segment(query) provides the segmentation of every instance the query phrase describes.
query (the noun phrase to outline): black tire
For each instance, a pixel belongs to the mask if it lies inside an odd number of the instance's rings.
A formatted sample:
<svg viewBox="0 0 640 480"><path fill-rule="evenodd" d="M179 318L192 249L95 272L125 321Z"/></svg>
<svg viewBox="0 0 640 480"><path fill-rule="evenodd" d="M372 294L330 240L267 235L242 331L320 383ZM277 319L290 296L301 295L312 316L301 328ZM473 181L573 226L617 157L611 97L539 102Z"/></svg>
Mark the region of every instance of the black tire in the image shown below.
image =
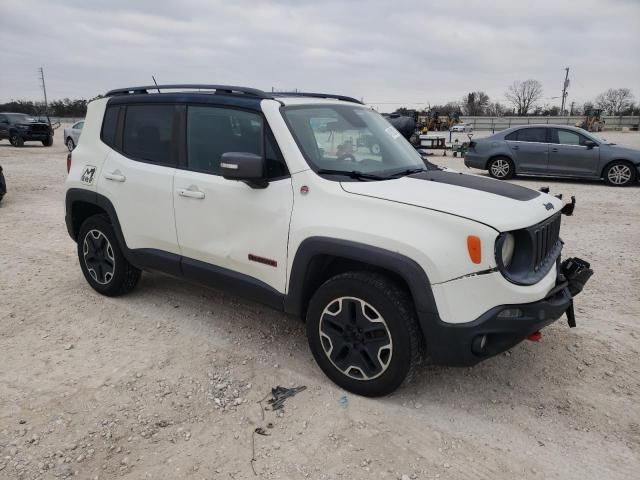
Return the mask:
<svg viewBox="0 0 640 480"><path fill-rule="evenodd" d="M603 178L608 185L618 187L622 187L630 185L636 182L637 178L637 170L631 163L623 161L614 161L605 167L603 174Z"/></svg>
<svg viewBox="0 0 640 480"><path fill-rule="evenodd" d="M66 141L65 143L67 147L70 152L74 150L75 148L75 143L71 137L69 137Z"/></svg>
<svg viewBox="0 0 640 480"><path fill-rule="evenodd" d="M316 291L311 300L307 311L306 322L308 341L315 360L326 375L341 388L356 394L371 397L387 395L395 390L406 380L411 379L416 367L422 362L424 344L411 298L407 292L384 275L367 272L349 272L332 277Z"/></svg>
<svg viewBox="0 0 640 480"><path fill-rule="evenodd" d="M487 167L488 170L491 177L501 180L505 180L513 178L515 174L515 168L512 160L507 157L496 157L491 159Z"/></svg>
<svg viewBox="0 0 640 480"><path fill-rule="evenodd" d="M85 278L91 287L99 293L108 296L119 296L130 292L137 284L141 275L141 271L132 265L125 259L112 226L108 218L104 215L95 215L85 220L80 228L77 240L77 249L80 265Z"/></svg>
<svg viewBox="0 0 640 480"><path fill-rule="evenodd" d="M15 147L22 147L24 144L24 139L16 132L12 132L10 133L10 137L9 139L11 144Z"/></svg>
<svg viewBox="0 0 640 480"><path fill-rule="evenodd" d="M48 147L52 146L53 144L53 136L49 135L46 139L42 141L43 146Z"/></svg>
<svg viewBox="0 0 640 480"><path fill-rule="evenodd" d="M3 174L3 170L1 166L0 167L0 202L6 193L6 182Z"/></svg>

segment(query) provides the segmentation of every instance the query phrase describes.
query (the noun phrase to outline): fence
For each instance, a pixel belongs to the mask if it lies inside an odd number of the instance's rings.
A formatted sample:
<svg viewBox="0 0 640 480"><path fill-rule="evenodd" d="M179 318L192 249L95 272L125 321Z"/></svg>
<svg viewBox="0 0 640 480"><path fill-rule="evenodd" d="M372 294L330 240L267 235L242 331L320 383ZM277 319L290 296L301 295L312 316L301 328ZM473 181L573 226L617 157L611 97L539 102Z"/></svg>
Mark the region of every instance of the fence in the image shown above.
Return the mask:
<svg viewBox="0 0 640 480"><path fill-rule="evenodd" d="M533 124L554 124L575 126L575 124L584 120L584 116L521 116L499 117L473 116L462 116L461 121L465 123L469 123L477 130L492 130L499 131L513 126ZM640 116L603 116L605 123L605 130L620 130L623 128L638 128L640 121Z"/></svg>

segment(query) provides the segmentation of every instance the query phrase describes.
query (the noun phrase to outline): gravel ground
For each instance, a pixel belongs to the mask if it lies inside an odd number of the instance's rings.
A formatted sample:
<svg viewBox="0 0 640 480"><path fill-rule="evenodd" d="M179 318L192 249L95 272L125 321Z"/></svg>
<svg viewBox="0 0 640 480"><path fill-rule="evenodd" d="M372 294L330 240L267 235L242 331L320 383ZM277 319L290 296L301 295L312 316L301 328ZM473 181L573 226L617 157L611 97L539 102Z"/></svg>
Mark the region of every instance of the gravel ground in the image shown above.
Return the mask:
<svg viewBox="0 0 640 480"><path fill-rule="evenodd" d="M640 469L640 326L640 187L616 189L594 182L518 179L516 183L536 188L548 184L554 193L577 196L576 216L563 219L566 256L575 255L591 260L596 273L577 302L578 328L570 330L563 320L546 329L541 343L526 342L471 369L424 367L415 382L386 398L374 400L348 395L329 382L314 363L306 344L303 326L297 320L222 292L192 286L165 276L145 273L139 287L127 297L105 299L89 288L80 273L74 245L64 227L63 184L66 152L58 129L53 148L32 144L18 150L0 141L0 163L4 168L9 190L0 207L0 478L41 479L65 478L248 479L254 478L311 479L511 479L515 478L606 479L635 479ZM282 417L261 409L257 402L275 386L307 385L307 390L288 400ZM640 147L640 134L608 134L608 139ZM463 169L460 158L435 156L433 162ZM252 435L255 428L264 427L268 436ZM255 447L255 476L250 464L253 443Z"/></svg>

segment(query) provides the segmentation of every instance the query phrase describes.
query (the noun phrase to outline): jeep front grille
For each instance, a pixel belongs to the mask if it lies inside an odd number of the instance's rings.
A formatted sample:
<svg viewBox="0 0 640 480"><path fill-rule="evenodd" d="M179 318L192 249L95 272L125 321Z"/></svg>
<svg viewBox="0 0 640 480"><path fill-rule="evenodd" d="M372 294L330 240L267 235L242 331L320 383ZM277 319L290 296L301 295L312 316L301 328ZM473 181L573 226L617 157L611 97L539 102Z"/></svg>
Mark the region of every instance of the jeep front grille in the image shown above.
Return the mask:
<svg viewBox="0 0 640 480"><path fill-rule="evenodd" d="M537 271L546 264L547 256L556 250L556 244L559 239L561 219L561 214L559 213L554 216L528 229L530 232L532 240L533 262L533 270Z"/></svg>

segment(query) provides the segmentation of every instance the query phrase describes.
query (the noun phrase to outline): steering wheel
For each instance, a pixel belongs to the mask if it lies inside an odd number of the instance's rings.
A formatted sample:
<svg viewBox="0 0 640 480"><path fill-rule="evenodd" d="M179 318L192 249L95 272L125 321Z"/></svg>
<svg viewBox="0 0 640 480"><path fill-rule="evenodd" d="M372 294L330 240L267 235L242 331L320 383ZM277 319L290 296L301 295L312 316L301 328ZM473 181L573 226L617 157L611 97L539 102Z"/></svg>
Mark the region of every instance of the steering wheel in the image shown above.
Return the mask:
<svg viewBox="0 0 640 480"><path fill-rule="evenodd" d="M354 155L349 153L345 154L343 154L337 157L336 161L349 161L358 162L358 161Z"/></svg>

